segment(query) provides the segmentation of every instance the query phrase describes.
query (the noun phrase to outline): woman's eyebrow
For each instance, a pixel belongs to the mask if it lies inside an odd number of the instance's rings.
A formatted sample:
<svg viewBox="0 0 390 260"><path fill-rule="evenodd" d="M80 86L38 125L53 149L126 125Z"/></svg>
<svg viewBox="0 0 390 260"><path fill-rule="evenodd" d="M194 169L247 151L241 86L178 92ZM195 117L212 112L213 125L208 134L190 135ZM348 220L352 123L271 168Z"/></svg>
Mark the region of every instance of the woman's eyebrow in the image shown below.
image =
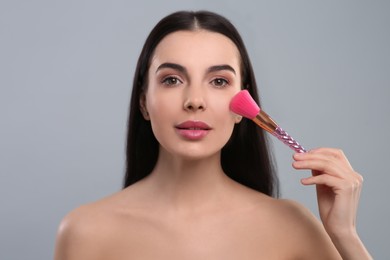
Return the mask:
<svg viewBox="0 0 390 260"><path fill-rule="evenodd" d="M212 66L207 69L207 73L210 73L218 71L227 70L233 72L235 74L236 74L235 70L230 65L224 64L222 65L218 65Z"/></svg>
<svg viewBox="0 0 390 260"><path fill-rule="evenodd" d="M171 63L167 62L168 63L163 63L157 67L156 73L160 70L166 68L170 68L178 71L186 75L187 77L188 75L186 68L181 65L175 63Z"/></svg>
<svg viewBox="0 0 390 260"><path fill-rule="evenodd" d="M188 73L185 67L181 65L174 63L167 62L160 65L159 65L156 71L156 73L160 70L166 68L168 68L176 70L188 76ZM225 64L221 64L223 65L216 65L212 66L207 69L207 73L217 72L218 71L227 70L233 72L235 75L236 73L236 72L232 66Z"/></svg>

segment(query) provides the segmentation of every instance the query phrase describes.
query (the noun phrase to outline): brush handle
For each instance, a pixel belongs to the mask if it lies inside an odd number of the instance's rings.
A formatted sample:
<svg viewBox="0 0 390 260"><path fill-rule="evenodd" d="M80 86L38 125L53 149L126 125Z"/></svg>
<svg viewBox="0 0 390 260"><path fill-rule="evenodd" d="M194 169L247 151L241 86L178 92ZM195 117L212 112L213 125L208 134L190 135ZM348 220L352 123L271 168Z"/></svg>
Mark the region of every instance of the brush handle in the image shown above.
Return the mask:
<svg viewBox="0 0 390 260"><path fill-rule="evenodd" d="M281 128L278 126L272 134L285 144L295 151L299 153L303 153L307 151L296 141L286 132Z"/></svg>

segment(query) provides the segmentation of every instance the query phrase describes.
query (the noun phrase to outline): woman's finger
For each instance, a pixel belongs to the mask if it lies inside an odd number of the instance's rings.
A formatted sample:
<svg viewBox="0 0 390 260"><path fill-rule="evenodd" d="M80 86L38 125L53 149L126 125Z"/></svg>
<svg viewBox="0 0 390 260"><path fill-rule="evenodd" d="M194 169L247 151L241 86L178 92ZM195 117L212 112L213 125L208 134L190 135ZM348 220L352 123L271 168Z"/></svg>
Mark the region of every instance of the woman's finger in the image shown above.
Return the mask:
<svg viewBox="0 0 390 260"><path fill-rule="evenodd" d="M326 174L342 178L346 177L345 171L346 172L352 171L351 170L342 165L329 160L311 159L312 160L308 160L294 161L292 165L295 169L302 170L312 170Z"/></svg>
<svg viewBox="0 0 390 260"><path fill-rule="evenodd" d="M351 192L353 193L358 192L361 190L363 179L360 174L355 174L353 179L346 179L338 178L338 177L325 174L321 174L319 175L313 176L301 179L301 183L305 185L325 185L332 188L334 190L341 190Z"/></svg>
<svg viewBox="0 0 390 260"><path fill-rule="evenodd" d="M342 186L342 184L340 183L344 182L344 180L334 176L332 176L325 174L319 174L321 175L311 176L306 178L302 178L301 181L302 184L307 185L325 185L329 187L334 187L341 188Z"/></svg>
<svg viewBox="0 0 390 260"><path fill-rule="evenodd" d="M340 161L344 163L349 167L352 168L352 167L350 163L344 153L341 149L331 148L318 148L310 150L306 153L305 154L309 156L315 156L317 155L324 156L332 160L336 160Z"/></svg>

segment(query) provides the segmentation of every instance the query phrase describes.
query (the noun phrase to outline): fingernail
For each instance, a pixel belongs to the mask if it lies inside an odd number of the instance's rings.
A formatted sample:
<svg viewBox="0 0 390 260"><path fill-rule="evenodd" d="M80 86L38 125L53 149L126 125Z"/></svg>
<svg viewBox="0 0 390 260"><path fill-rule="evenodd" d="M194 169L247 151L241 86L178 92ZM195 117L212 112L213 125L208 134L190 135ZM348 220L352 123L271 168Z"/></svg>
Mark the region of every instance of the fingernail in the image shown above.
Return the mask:
<svg viewBox="0 0 390 260"><path fill-rule="evenodd" d="M296 153L292 156L295 158L301 158L303 155L303 153Z"/></svg>

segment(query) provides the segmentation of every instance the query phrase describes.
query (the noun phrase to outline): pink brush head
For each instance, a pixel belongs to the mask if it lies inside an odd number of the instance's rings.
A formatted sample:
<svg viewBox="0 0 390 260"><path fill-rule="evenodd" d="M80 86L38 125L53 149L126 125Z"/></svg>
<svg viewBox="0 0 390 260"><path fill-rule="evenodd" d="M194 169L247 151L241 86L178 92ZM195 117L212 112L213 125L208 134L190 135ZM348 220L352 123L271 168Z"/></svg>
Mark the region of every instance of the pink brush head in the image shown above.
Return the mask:
<svg viewBox="0 0 390 260"><path fill-rule="evenodd" d="M240 90L232 99L230 103L230 109L235 113L251 120L259 126L276 137L292 149L297 152L301 153L306 151L301 145L292 138L289 134L279 127L273 119L266 113L262 110L260 108L251 96L247 90Z"/></svg>
<svg viewBox="0 0 390 260"><path fill-rule="evenodd" d="M242 90L236 94L233 98L230 103L230 108L233 112L246 118L251 119L255 118L258 113L260 112L260 108L251 96L248 90Z"/></svg>

